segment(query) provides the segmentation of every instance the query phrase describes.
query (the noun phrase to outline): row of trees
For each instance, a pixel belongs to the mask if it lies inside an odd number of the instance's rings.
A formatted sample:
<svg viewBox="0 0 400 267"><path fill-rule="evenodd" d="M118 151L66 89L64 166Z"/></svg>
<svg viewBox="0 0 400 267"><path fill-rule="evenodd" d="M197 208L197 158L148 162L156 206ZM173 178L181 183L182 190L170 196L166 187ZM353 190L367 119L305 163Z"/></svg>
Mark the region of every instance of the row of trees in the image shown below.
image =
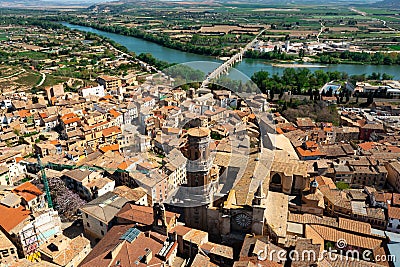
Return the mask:
<svg viewBox="0 0 400 267"><path fill-rule="evenodd" d="M280 93L284 91L290 91L295 94L300 94L308 92L309 89L316 89L320 88L325 84L330 81L339 80L339 81L346 80L349 78L347 73L335 71L333 72L326 72L321 70L317 70L313 72L306 68L295 69L293 68L288 68L284 70L283 75L274 74L270 77L270 73L265 71L261 71L254 73L251 79L260 89L263 93L268 91L272 94L276 93Z"/></svg>
<svg viewBox="0 0 400 267"><path fill-rule="evenodd" d="M400 64L400 53L382 53L378 52L374 53L361 52L352 52L346 51L344 52L328 52L320 53L317 58L317 62L327 64L336 64L348 62L364 63L368 64L379 65L391 65ZM284 53L280 49L276 49L273 51L269 52L251 51L247 51L244 57L256 59L277 60L294 60L305 56L305 51L303 50L300 51L298 56Z"/></svg>
<svg viewBox="0 0 400 267"><path fill-rule="evenodd" d="M361 52L352 52L347 51L343 52L336 52L330 53L326 52L319 55L319 62L329 64L333 64L345 61L348 61L360 63L364 63L378 65L387 65L400 64L400 55L397 53L382 53L378 52L374 53Z"/></svg>
<svg viewBox="0 0 400 267"><path fill-rule="evenodd" d="M290 122L295 122L296 118L301 117L309 117L313 120L317 122L331 122L335 125L339 125L340 118L335 106L326 106L324 102L320 101L309 101L305 99L303 100L299 100L291 98L289 101L282 100L278 101L278 111L286 117Z"/></svg>
<svg viewBox="0 0 400 267"><path fill-rule="evenodd" d="M250 50L246 51L246 52L244 56L248 58L258 59L275 60L293 60L297 58L295 55L291 55L283 52L275 47L275 51L271 52L259 52L261 51Z"/></svg>
<svg viewBox="0 0 400 267"><path fill-rule="evenodd" d="M142 53L137 56L137 58L140 60L147 63L152 66L156 67L158 69L163 70L173 65L165 61L159 60L149 53Z"/></svg>
<svg viewBox="0 0 400 267"><path fill-rule="evenodd" d="M343 84L346 80L354 84L357 82L361 82L369 80L392 80L394 76L384 73L383 74L374 72L369 75L364 74L358 75L352 75L350 76L346 73L337 71L329 72L331 71L326 72L322 70L317 70L313 72L305 68L298 69L288 68L284 70L283 75L274 74L271 76L267 71L261 71L254 73L251 79L258 86L262 92L270 92L270 94L283 94L283 91L290 91L294 94L307 94L311 91L320 89L325 84L330 81L336 81Z"/></svg>
<svg viewBox="0 0 400 267"><path fill-rule="evenodd" d="M159 44L166 47L188 52L207 55L218 56L222 56L222 50L217 47L213 46L203 46L195 45L189 42L184 43L177 40L172 40L169 35L165 33L161 33L153 34L137 28L129 28L124 26L118 25L109 25L98 23L91 23L76 17L69 17L59 16L56 20L63 21L67 21L70 23L83 26L91 27L100 30L108 32L113 33L140 38L146 40ZM54 20L54 17L45 18L45 19Z"/></svg>

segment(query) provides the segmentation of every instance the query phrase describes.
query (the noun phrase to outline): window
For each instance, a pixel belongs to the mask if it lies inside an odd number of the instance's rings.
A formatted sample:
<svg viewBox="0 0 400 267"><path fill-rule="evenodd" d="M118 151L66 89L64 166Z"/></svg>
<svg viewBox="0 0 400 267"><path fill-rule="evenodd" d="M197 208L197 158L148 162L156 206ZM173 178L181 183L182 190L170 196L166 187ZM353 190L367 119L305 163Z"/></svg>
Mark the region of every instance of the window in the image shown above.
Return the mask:
<svg viewBox="0 0 400 267"><path fill-rule="evenodd" d="M393 227L392 223L389 223L388 226L388 228L392 228Z"/></svg>
<svg viewBox="0 0 400 267"><path fill-rule="evenodd" d="M100 226L103 226L103 224L100 220Z"/></svg>
<svg viewBox="0 0 400 267"><path fill-rule="evenodd" d="M101 235L105 236L104 235L104 232L105 231L101 230Z"/></svg>
<svg viewBox="0 0 400 267"><path fill-rule="evenodd" d="M8 257L9 255L9 251L7 250L3 250L2 253L3 258L4 257Z"/></svg>
<svg viewBox="0 0 400 267"><path fill-rule="evenodd" d="M281 182L281 176L277 173L275 173L272 178L272 183L275 184L281 184L282 180Z"/></svg>
<svg viewBox="0 0 400 267"><path fill-rule="evenodd" d="M85 217L88 218L88 214L85 214Z"/></svg>
<svg viewBox="0 0 400 267"><path fill-rule="evenodd" d="M87 223L87 227L91 228L90 227L90 225L88 221Z"/></svg>

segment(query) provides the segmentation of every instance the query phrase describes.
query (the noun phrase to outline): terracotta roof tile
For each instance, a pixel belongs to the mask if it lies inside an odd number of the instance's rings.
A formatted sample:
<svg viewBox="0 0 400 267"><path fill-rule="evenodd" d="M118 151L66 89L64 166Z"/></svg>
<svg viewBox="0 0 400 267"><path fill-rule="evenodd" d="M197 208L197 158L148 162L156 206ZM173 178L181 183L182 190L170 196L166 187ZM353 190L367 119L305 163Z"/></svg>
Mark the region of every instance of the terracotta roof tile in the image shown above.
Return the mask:
<svg viewBox="0 0 400 267"><path fill-rule="evenodd" d="M107 145L100 148L100 150L104 153L111 150L112 151L119 151L119 144L113 144L111 145Z"/></svg>
<svg viewBox="0 0 400 267"><path fill-rule="evenodd" d="M400 208L396 207L389 206L388 209L388 218L395 219L400 219Z"/></svg>
<svg viewBox="0 0 400 267"><path fill-rule="evenodd" d="M133 223L137 223L145 226L148 225L152 225L153 221L153 209L152 207L144 206L137 205L129 203L126 203L122 208L116 215L116 218L122 218L127 220ZM166 216L167 224L169 224L173 218L177 217L179 215L177 214L172 212L166 211Z"/></svg>
<svg viewBox="0 0 400 267"><path fill-rule="evenodd" d="M0 215L1 213L0 220L0 226L4 228L5 231L9 232L11 231L17 226L21 223L28 218L31 213L29 210L26 210L21 206L17 208L9 208L2 205L0 205Z"/></svg>
<svg viewBox="0 0 400 267"><path fill-rule="evenodd" d="M345 230L361 233L367 234L370 235L371 233L371 225L368 223L357 221L352 220L341 217L339 217L339 228Z"/></svg>
<svg viewBox="0 0 400 267"><path fill-rule="evenodd" d="M348 246L354 246L362 248L373 249L380 247L382 243L382 240L376 238L361 236L358 234L354 234L343 231L338 230L330 227L319 225L306 225L306 238L311 233L310 228L315 231L316 234L320 236L323 240L328 241L336 242L341 239L346 240Z"/></svg>
<svg viewBox="0 0 400 267"><path fill-rule="evenodd" d="M119 116L122 114L114 109L110 109L112 110L109 110L109 113L115 118L119 117Z"/></svg>
<svg viewBox="0 0 400 267"><path fill-rule="evenodd" d="M32 115L29 110L21 110L19 111L18 112L19 116L22 118L28 117Z"/></svg>
<svg viewBox="0 0 400 267"><path fill-rule="evenodd" d="M153 238L142 232L131 242L121 240L121 236L135 225L117 225L112 228L87 256L81 263L79 266L83 267L104 266L117 266L118 264L121 266L161 266L163 261L155 255L162 249L166 237L159 235ZM138 261L138 258L145 255L145 247L152 251L153 256L148 264ZM153 232L151 235L155 235Z"/></svg>
<svg viewBox="0 0 400 267"><path fill-rule="evenodd" d="M12 192L15 193L23 198L27 201L30 201L43 194L43 192L38 188L36 186L29 182L26 182L22 184L13 189Z"/></svg>
<svg viewBox="0 0 400 267"><path fill-rule="evenodd" d="M121 129L117 126L114 126L107 128L102 131L103 136L107 137L108 136L115 134L121 133Z"/></svg>

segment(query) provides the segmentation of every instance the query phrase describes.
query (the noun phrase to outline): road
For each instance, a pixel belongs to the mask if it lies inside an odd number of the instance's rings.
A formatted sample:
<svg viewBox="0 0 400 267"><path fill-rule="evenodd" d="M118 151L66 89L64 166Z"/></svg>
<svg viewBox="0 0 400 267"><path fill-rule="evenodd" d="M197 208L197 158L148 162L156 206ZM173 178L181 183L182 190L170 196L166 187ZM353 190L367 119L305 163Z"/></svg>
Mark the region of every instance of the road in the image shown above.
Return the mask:
<svg viewBox="0 0 400 267"><path fill-rule="evenodd" d="M36 86L38 87L42 86L45 81L46 77L46 74L45 73L41 73L42 77L42 78L38 85Z"/></svg>
<svg viewBox="0 0 400 267"><path fill-rule="evenodd" d="M321 21L320 25L321 23L321 28L317 36L317 41L319 44L320 40L319 37L322 33L325 28L325 27Z"/></svg>
<svg viewBox="0 0 400 267"><path fill-rule="evenodd" d="M360 11L353 7L350 7L352 8L348 8L352 11L360 15L365 17L369 17L374 20L376 20L382 22L383 26L387 28L392 31L399 32L398 30L391 27L387 25L387 21L377 18L371 17L373 16L368 16L368 13L361 11Z"/></svg>
<svg viewBox="0 0 400 267"><path fill-rule="evenodd" d="M24 69L22 69L22 70L18 72L11 75L5 77L1 77L0 80L5 80L19 75L27 71Z"/></svg>

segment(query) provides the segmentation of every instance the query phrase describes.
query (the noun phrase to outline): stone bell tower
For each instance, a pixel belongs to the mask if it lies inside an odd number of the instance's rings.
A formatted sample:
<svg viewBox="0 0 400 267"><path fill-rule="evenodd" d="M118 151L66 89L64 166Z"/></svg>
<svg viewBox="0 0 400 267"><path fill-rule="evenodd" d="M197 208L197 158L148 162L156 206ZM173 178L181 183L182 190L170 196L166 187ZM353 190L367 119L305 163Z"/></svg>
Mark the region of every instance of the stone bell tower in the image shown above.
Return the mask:
<svg viewBox="0 0 400 267"><path fill-rule="evenodd" d="M186 145L182 150L183 153L187 159L186 172L187 170L187 182L186 187L188 187L188 192L190 192L190 199L187 199L186 207L184 208L185 222L188 226L203 230L207 230L207 207L213 203L213 190L210 172L212 165L212 160L210 156L210 144L211 140L210 136L210 132L209 128L199 127L189 129L187 133L188 137Z"/></svg>
<svg viewBox="0 0 400 267"><path fill-rule="evenodd" d="M188 160L187 163L187 186L192 187L207 186L210 182L210 171L212 162L210 160L210 130L201 126L196 128L192 128L188 130L188 139L186 149L184 154Z"/></svg>

